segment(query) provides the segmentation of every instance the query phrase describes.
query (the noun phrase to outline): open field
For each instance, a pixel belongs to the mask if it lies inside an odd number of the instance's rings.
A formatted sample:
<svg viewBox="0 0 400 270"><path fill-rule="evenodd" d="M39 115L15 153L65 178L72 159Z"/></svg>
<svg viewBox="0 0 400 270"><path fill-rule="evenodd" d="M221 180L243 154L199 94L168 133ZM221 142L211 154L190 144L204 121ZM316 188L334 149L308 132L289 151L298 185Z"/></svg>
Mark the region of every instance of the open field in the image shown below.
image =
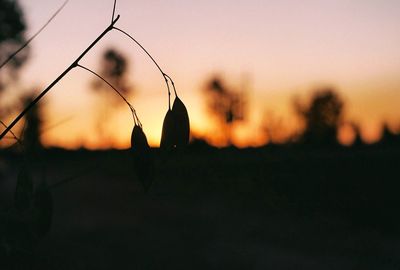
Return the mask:
<svg viewBox="0 0 400 270"><path fill-rule="evenodd" d="M399 170L400 150L394 147L371 146L354 149L338 148L319 150L296 147L271 147L256 149L227 149L195 148L176 154L164 155L155 150L156 164L156 181L146 195L132 170L132 161L128 151L105 151L101 152L49 150L33 166L37 183L44 173L50 185L72 176L71 181L53 188L54 212L51 232L37 244L32 254L21 255L17 258L8 258L4 266L13 269L25 269L28 264L35 269L400 269L399 196ZM18 156L3 153L1 157L3 170L2 195L4 206L10 201L11 179L16 172L11 168L18 163Z"/></svg>

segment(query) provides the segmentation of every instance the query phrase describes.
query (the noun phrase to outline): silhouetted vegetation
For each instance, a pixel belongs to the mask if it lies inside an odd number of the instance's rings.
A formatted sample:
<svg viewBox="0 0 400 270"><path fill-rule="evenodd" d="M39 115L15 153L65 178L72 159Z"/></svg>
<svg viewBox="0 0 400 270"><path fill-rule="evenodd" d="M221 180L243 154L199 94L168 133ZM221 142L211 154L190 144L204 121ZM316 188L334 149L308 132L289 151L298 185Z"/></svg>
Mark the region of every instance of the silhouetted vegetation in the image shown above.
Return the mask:
<svg viewBox="0 0 400 270"><path fill-rule="evenodd" d="M178 96L171 78L165 74L151 56L167 84L169 104L164 122L160 149L151 148L135 110L121 94L129 94L132 89L126 77L128 63L126 58L114 48L104 53L100 76L117 88L113 93L102 81L94 87L95 92L108 100L116 92L129 107L133 116L133 128L130 149L101 151L53 149L44 149L40 138L42 119L41 108L36 105L25 115L26 123L21 142L25 151L19 152L9 148L0 150L0 269L269 269L399 269L400 261L398 254L400 223L397 213L400 206L399 189L400 134L384 125L381 142L369 145L362 142L358 124L351 123L356 135L354 145L350 147L339 146L337 139L338 129L344 121L344 100L332 89L323 89L314 93L308 103L295 102L295 110L305 125L296 143L279 141L279 131L284 120L267 119L265 127L272 144L257 148L239 149L234 147L216 148L203 139L194 137L188 146L190 123L186 107ZM242 91L232 90L218 78L212 78L204 89L207 105L226 141L231 147L234 124L246 119L246 103ZM1 5L17 8L15 2L0 1ZM175 99L171 108L170 89L174 89ZM33 97L29 97L24 102L31 105ZM6 15L0 9L0 20Z"/></svg>
<svg viewBox="0 0 400 270"><path fill-rule="evenodd" d="M24 143L24 149L26 152L26 154L30 156L39 154L43 147L41 140L41 135L42 129L41 131L43 121L42 117L42 113L41 109L42 105L36 105L26 116L24 128L22 134L23 135L22 140ZM25 105L31 102L33 98L32 96L27 96L23 102Z"/></svg>
<svg viewBox="0 0 400 270"><path fill-rule="evenodd" d="M24 34L26 29L26 25L24 17L18 1L0 0L0 64L3 64L15 50L25 42L25 38ZM0 115L1 119L4 119L13 113L17 108L19 104L14 100L12 103L4 101L4 96L8 94L7 90L13 87L14 93L17 87L15 84L18 78L18 72L22 66L26 61L29 54L29 48L26 49L11 59L10 63L6 66L4 66L0 75Z"/></svg>
<svg viewBox="0 0 400 270"><path fill-rule="evenodd" d="M122 95L131 95L133 90L132 86L128 79L128 75L129 63L127 58L120 52L116 49L110 48L103 53L100 65L102 68L99 74L101 76L116 88ZM109 135L108 130L110 121L114 112L115 112L116 106L124 105L123 100L112 91L109 90L110 86L96 77L93 81L92 88L95 93L95 98L97 98L97 109L96 107L97 117L96 122L97 134L101 140L108 139Z"/></svg>
<svg viewBox="0 0 400 270"><path fill-rule="evenodd" d="M400 132L397 132L397 133L391 129L388 125L389 124L384 123L382 126L382 133L380 143L388 145L397 146L400 144Z"/></svg>
<svg viewBox="0 0 400 270"><path fill-rule="evenodd" d="M232 131L233 125L237 122L245 120L246 114L246 105L243 89L240 89L243 91L236 91L226 87L222 80L218 77L214 77L209 80L205 88L204 87L204 92L208 109L211 115L214 116L217 121L217 126L219 127L219 131L224 134L228 145L232 145Z"/></svg>
<svg viewBox="0 0 400 270"><path fill-rule="evenodd" d="M295 101L295 110L304 123L304 130L300 137L300 141L308 144L319 145L334 145L338 143L337 139L338 129L343 119L343 111L344 103L336 92L331 89L324 89L322 90L317 90L311 98L309 104L303 105L299 101Z"/></svg>
<svg viewBox="0 0 400 270"><path fill-rule="evenodd" d="M132 90L133 90L127 77L127 73L129 67L127 58L120 52L113 48L109 48L103 53L100 66L103 68L99 74L100 75L120 91L122 94L127 95L131 94ZM97 94L100 92L106 96L105 98L111 97L112 99L121 103L121 99L116 96L113 92L109 90L109 86L97 79L93 83L93 90L95 90Z"/></svg>
<svg viewBox="0 0 400 270"><path fill-rule="evenodd" d="M26 25L24 17L18 1L1 0L0 3L0 63L2 63L17 49L25 42L25 38L24 33L26 29ZM14 71L20 67L25 61L28 54L29 50L25 50L25 51L15 57L11 61L11 65L8 65L8 68ZM0 80L1 84L5 81Z"/></svg>

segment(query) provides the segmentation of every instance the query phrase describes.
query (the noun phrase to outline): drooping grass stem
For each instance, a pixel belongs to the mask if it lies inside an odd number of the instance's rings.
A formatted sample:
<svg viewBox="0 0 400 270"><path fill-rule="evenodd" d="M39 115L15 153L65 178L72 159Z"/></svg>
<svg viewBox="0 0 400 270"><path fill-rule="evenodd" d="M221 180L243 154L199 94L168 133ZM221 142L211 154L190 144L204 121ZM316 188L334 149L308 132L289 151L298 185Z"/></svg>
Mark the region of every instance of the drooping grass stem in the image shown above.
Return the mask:
<svg viewBox="0 0 400 270"><path fill-rule="evenodd" d="M170 96L171 96L170 89L168 81L170 81L173 87L175 95L177 98L177 94L174 83L170 76L165 73L157 62L147 50L133 37L129 34L123 30L119 28L115 27L112 28L124 34L125 35L137 44L148 56L153 62L159 70L163 77L166 83L168 92L168 101L169 109L171 109L171 105Z"/></svg>
<svg viewBox="0 0 400 270"><path fill-rule="evenodd" d="M104 31L91 43L77 59L58 76L49 86L45 89L31 102L26 107L12 122L0 135L0 140L19 122L26 113L32 109L32 107L36 105L43 97L49 91L66 75L74 68L78 66L79 61L86 55L88 51L92 49L108 32L112 30L115 23L119 20L120 16L118 15Z"/></svg>
<svg viewBox="0 0 400 270"><path fill-rule="evenodd" d="M124 101L129 107L132 113L135 124L139 124L141 127L141 124L136 114L136 110L134 108L129 102L122 94L119 90L115 89L117 88L115 87L104 78L102 76L88 68L79 64L77 64L77 67L79 67L89 72L94 75L100 79L113 89Z"/></svg>
<svg viewBox="0 0 400 270"><path fill-rule="evenodd" d="M150 58L157 67L163 76L165 77L165 74L159 65L147 50L134 38L129 34L123 30L119 28L115 27L112 28L124 34L137 44Z"/></svg>

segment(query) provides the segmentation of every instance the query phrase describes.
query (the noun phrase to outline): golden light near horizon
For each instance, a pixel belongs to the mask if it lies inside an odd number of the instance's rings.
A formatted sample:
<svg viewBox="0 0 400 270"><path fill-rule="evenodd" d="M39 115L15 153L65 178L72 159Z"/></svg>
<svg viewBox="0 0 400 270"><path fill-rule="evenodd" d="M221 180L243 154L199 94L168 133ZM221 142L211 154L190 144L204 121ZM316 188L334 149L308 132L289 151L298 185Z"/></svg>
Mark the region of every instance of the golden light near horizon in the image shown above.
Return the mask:
<svg viewBox="0 0 400 270"><path fill-rule="evenodd" d="M262 121L266 112L271 112L283 121L289 131L297 125L291 108L293 96L308 97L312 90L320 86L333 86L343 97L346 103L345 115L348 119L360 123L365 139L370 142L379 138L382 122L386 121L394 126L400 124L400 82L398 74L400 67L400 37L398 33L400 1L387 1L380 3L369 1L268 1L237 1L233 4L226 0L193 2L172 1L164 2L138 1L132 2L119 0L117 6L117 13L121 15L119 26L141 41L174 80L188 109L193 129L201 136L210 136L214 131L213 121L206 111L201 89L205 81L213 74L220 74L233 86L240 87L244 74L249 77L248 91L250 108L247 122L239 125L234 140L240 147L260 145L266 141L262 128ZM91 75L81 71L73 71L55 87L45 99L46 126L50 128L42 134L46 146L102 148L127 148L133 123L129 109L122 105L115 108L107 124L109 132L102 138L96 135L96 127L93 119L96 108L95 97L90 89ZM43 88L62 72L102 30L109 23L113 1L72 1L32 44L30 60L21 72L23 84ZM84 65L99 71L100 56L106 48L115 47L128 57L130 80L134 86L134 93L128 98L137 110L152 145L157 146L160 140L162 121L167 109L166 89L162 77L141 50L119 33L111 32L83 59ZM34 1L20 0L27 22L29 36L43 24L62 1L38 0ZM349 140L351 134L345 130L340 134L344 141Z"/></svg>

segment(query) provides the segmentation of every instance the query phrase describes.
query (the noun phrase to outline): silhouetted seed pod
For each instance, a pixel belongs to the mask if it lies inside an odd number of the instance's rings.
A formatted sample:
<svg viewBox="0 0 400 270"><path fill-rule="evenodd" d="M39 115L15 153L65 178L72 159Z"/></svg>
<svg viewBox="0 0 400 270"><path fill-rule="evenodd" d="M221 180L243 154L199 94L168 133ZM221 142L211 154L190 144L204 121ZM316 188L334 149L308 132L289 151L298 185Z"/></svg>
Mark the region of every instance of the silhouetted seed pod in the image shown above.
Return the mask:
<svg viewBox="0 0 400 270"><path fill-rule="evenodd" d="M176 123L176 121L174 117L174 113L169 109L164 119L161 138L160 147L163 149L171 149L175 147L176 143L177 136L176 131L176 127L178 123Z"/></svg>
<svg viewBox="0 0 400 270"><path fill-rule="evenodd" d="M175 146L178 147L186 146L187 145L189 141L190 131L190 126L188 113L186 108L182 101L177 97L176 97L173 104L172 111L175 123L176 123L175 130Z"/></svg>
<svg viewBox="0 0 400 270"><path fill-rule="evenodd" d="M33 221L33 227L34 231L38 237L42 237L46 235L50 231L52 222L53 210L53 202L52 195L49 188L46 183L42 183L38 188L35 193L34 202L33 204L34 208L34 213L35 213Z"/></svg>
<svg viewBox="0 0 400 270"><path fill-rule="evenodd" d="M30 207L32 202L33 196L33 184L32 179L27 169L24 165L21 169L18 175L16 188L14 196L14 204L16 209L20 211L23 211Z"/></svg>
<svg viewBox="0 0 400 270"><path fill-rule="evenodd" d="M141 127L135 125L132 133L131 140L131 149L133 160L133 167L135 172L138 179L142 184L144 188L145 192L147 192L151 186L154 180L154 161L152 153L146 137Z"/></svg>
<svg viewBox="0 0 400 270"><path fill-rule="evenodd" d="M137 125L135 125L132 132L131 137L131 149L137 151L144 151L150 148L145 134L144 133L141 127Z"/></svg>

